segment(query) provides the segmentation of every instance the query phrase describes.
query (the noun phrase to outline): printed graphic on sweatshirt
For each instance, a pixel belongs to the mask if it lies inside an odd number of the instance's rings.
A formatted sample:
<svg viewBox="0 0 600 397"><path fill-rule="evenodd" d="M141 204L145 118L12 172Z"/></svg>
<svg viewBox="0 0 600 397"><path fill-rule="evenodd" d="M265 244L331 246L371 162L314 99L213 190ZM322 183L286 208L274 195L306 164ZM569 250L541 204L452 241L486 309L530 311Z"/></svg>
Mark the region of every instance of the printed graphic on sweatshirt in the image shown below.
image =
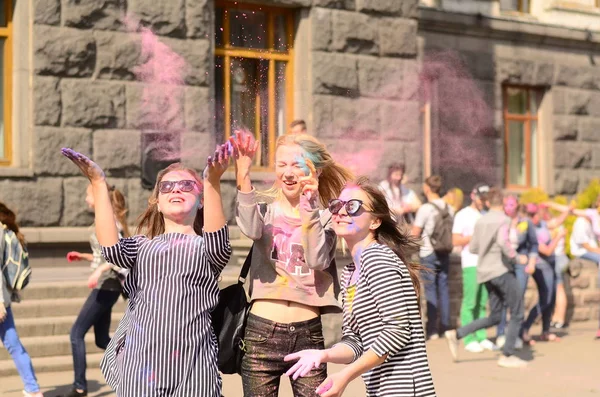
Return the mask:
<svg viewBox="0 0 600 397"><path fill-rule="evenodd" d="M303 245L294 241L300 241L300 227L290 232L280 228L276 227L273 230L273 245L271 253L271 259L275 261L279 267L284 268L290 275L299 276L308 276L312 274L312 270L306 265Z"/></svg>

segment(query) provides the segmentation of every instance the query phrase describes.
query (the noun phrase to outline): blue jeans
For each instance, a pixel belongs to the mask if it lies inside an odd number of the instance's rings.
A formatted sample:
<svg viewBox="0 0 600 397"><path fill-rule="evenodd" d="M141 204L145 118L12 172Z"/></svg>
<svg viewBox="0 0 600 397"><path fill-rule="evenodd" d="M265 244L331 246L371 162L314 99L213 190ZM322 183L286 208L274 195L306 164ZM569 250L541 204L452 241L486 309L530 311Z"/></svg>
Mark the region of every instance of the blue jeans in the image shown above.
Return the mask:
<svg viewBox="0 0 600 397"><path fill-rule="evenodd" d="M4 322L0 323L0 337L4 346L8 351L12 358L24 384L25 391L29 393L34 393L39 392L40 389L35 375L30 357L19 339L15 326L14 319L12 312L11 307L7 307L7 315Z"/></svg>
<svg viewBox="0 0 600 397"><path fill-rule="evenodd" d="M448 282L449 255L438 255L434 253L426 257L420 258L421 265L431 271L425 271L421 274L424 284L425 292L427 303L427 319L426 332L427 336L443 333L450 328L450 302ZM438 311L439 313L441 328L438 328Z"/></svg>
<svg viewBox="0 0 600 397"><path fill-rule="evenodd" d="M523 324L520 332L528 331L536 319L541 313L542 319L542 333L546 333L550 331L550 326L553 308L553 304L555 288L555 271L552 265L545 261L536 263L536 268L532 276L537 286L539 298L538 303L531 309L527 318Z"/></svg>
<svg viewBox="0 0 600 397"><path fill-rule="evenodd" d="M70 332L70 337L72 350L74 373L75 377L73 385L75 389L87 390L86 370L87 366L86 357L86 348L84 338L89 329L94 325L95 342L98 347L105 350L110 340L109 332L111 320L112 308L117 301L120 295L120 291L114 291L94 289L91 292L83 306Z"/></svg>
<svg viewBox="0 0 600 397"><path fill-rule="evenodd" d="M525 265L516 264L515 267L515 274L519 288L521 292L521 298L524 299L525 292L526 292L529 275L525 271ZM504 336L507 322L507 312L505 307L502 312L501 320L497 328L497 337Z"/></svg>

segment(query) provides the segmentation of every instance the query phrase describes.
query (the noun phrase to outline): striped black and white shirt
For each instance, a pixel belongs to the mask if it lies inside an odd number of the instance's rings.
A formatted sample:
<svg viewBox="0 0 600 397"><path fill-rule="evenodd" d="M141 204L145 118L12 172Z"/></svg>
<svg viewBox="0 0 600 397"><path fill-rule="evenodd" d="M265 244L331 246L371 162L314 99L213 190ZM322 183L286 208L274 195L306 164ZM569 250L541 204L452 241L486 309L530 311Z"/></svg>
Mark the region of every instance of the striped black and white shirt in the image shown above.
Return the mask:
<svg viewBox="0 0 600 397"><path fill-rule="evenodd" d="M120 239L113 247L103 247L103 254L108 262L131 270L124 286L130 297L126 313L110 343L101 364L101 369L106 380L119 397L190 396L220 397L222 384L217 365L217 341L212 329L210 311L216 306L219 294L218 277L230 258L231 252L228 230L226 226L216 232L206 233L202 236L177 233L166 233L151 239L141 236Z"/></svg>
<svg viewBox="0 0 600 397"><path fill-rule="evenodd" d="M424 333L415 291L408 270L404 264L389 247L379 244L372 244L364 250L361 256L360 276L355 284L348 285L356 268L353 263L346 266L342 274L343 302L343 316L342 343L347 345L354 351L354 360L358 359L369 348L380 357L388 355L385 362L362 375L368 396L420 397L436 396L427 357Z"/></svg>

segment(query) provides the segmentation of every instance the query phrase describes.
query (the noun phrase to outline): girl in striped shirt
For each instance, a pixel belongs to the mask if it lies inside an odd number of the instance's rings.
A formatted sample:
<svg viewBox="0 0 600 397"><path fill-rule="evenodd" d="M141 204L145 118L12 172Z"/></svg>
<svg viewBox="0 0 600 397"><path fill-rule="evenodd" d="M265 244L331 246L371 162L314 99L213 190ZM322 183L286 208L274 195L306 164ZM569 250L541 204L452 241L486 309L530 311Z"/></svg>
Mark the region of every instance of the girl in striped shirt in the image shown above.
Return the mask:
<svg viewBox="0 0 600 397"><path fill-rule="evenodd" d="M190 396L221 397L221 380L217 367L217 341L212 328L210 312L218 302L218 277L229 259L231 251L220 191L220 179L229 162L228 148L224 145L217 149L214 158L209 157L202 181L195 171L175 163L159 173L146 212L142 214L137 236L119 239L104 174L100 167L81 154L69 149L62 149L63 154L78 166L91 183L94 197L96 233L106 261L131 270L124 287L130 298L126 312L107 348L101 367L104 376L119 397Z"/></svg>
<svg viewBox="0 0 600 397"><path fill-rule="evenodd" d="M348 364L343 370L328 377L317 389L317 393L325 397L341 396L349 382L362 374L368 396L399 396L413 397L436 396L427 358L424 333L419 305L419 295L418 266L406 262L406 251L417 248L416 242L402 232L394 221L386 200L376 185L371 183L365 178L359 178L355 183L347 185L338 198L329 202L329 210L333 215L333 227L337 235L343 238L351 251L353 262L345 267L342 277L343 313L342 341L331 348L324 350L308 350L288 355L286 361L299 361L286 373L295 379L306 374L313 368L327 362Z"/></svg>

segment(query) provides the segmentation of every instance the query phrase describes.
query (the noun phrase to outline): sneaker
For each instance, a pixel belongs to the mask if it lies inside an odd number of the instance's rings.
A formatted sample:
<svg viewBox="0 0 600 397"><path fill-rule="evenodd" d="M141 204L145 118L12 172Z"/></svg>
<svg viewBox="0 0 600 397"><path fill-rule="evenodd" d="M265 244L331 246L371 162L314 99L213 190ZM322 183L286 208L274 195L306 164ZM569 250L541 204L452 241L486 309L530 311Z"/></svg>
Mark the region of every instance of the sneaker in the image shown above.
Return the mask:
<svg viewBox="0 0 600 397"><path fill-rule="evenodd" d="M23 396L26 397L43 397L43 394L39 391L34 393L30 393L24 390L23 391Z"/></svg>
<svg viewBox="0 0 600 397"><path fill-rule="evenodd" d="M496 346L500 349L504 346L505 342L505 336L503 335L496 337Z"/></svg>
<svg viewBox="0 0 600 397"><path fill-rule="evenodd" d="M596 340L600 340L600 329L598 329L598 331L596 333L595 338Z"/></svg>
<svg viewBox="0 0 600 397"><path fill-rule="evenodd" d="M497 364L501 367L508 368L523 368L527 366L528 364L527 362L514 355L510 356L506 356L502 355L498 360Z"/></svg>
<svg viewBox="0 0 600 397"><path fill-rule="evenodd" d="M479 344L484 350L495 351L499 350L498 345L497 347L494 343L487 339L483 340L484 341L479 342Z"/></svg>
<svg viewBox="0 0 600 397"><path fill-rule="evenodd" d="M429 336L428 339L429 340L437 340L439 339L439 335L437 334L433 334Z"/></svg>
<svg viewBox="0 0 600 397"><path fill-rule="evenodd" d="M454 361L457 362L458 360L458 341L457 337L456 332L455 330L450 330L445 332L445 337L448 343L449 348Z"/></svg>
<svg viewBox="0 0 600 397"><path fill-rule="evenodd" d="M465 346L465 350L472 353L480 353L484 351L484 349L478 342L474 341L469 343Z"/></svg>

